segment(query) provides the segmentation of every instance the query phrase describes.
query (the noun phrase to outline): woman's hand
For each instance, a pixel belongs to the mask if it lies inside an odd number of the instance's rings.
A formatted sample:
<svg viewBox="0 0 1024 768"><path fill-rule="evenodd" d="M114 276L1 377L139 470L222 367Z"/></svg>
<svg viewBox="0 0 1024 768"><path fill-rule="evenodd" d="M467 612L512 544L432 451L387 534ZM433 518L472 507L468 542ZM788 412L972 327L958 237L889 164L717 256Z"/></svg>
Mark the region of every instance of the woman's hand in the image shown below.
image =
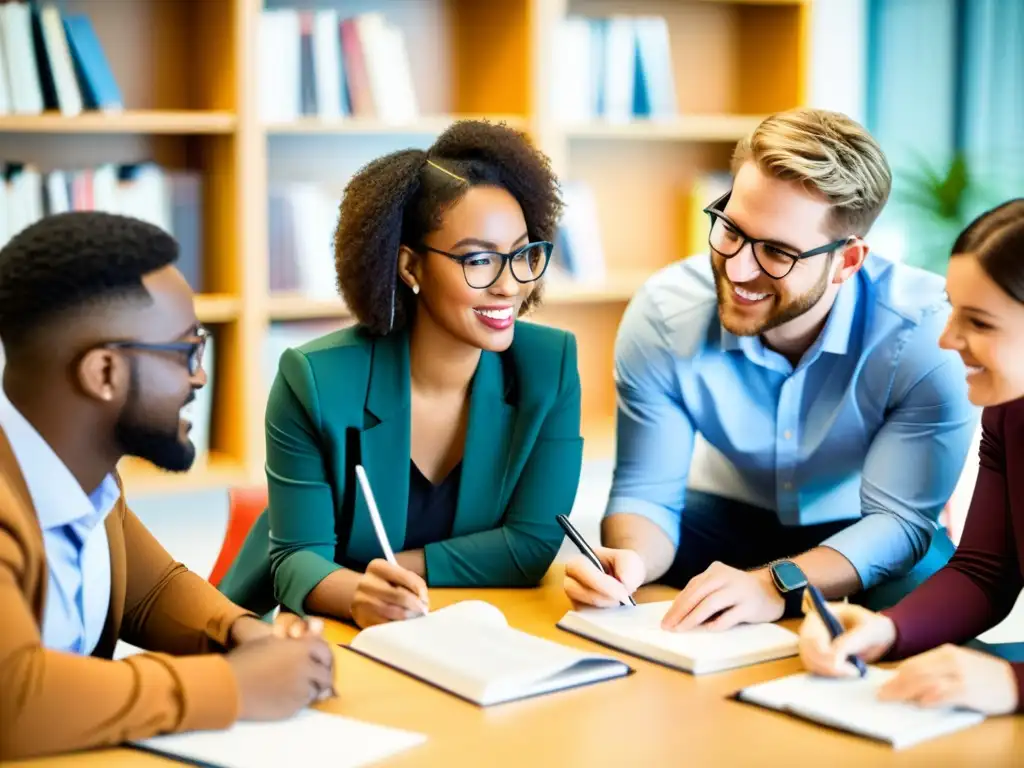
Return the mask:
<svg viewBox="0 0 1024 768"><path fill-rule="evenodd" d="M929 707L963 707L990 715L999 715L1015 711L1018 705L1018 690L1013 668L1006 660L974 650L947 644L909 659L898 667L896 674L879 689L879 700L907 702Z"/></svg>
<svg viewBox="0 0 1024 768"><path fill-rule="evenodd" d="M375 559L369 563L365 572L358 581L351 603L350 612L353 621L362 628L391 621L402 620L425 614L429 609L429 598L425 581L416 573L381 559Z"/></svg>
<svg viewBox="0 0 1024 768"><path fill-rule="evenodd" d="M834 640L815 610L808 612L799 630L799 649L801 661L808 670L816 674L832 677L859 676L857 668L848 660L848 656L857 656L867 663L875 662L887 653L896 640L896 629L892 621L886 616L856 605L845 603L829 603L829 609L843 627L844 632Z"/></svg>

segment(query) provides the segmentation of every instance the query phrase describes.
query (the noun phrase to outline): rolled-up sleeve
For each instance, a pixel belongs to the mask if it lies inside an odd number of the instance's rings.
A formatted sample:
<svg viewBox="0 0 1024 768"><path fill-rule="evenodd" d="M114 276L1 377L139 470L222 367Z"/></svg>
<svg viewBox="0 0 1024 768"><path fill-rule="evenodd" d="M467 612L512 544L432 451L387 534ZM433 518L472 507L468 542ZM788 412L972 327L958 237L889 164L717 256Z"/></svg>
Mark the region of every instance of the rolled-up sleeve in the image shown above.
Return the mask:
<svg viewBox="0 0 1024 768"><path fill-rule="evenodd" d="M682 512L688 473L693 450L695 431L680 394L676 365L664 324L648 292L644 289L639 292L626 311L616 340L615 361L615 379L618 399L616 465L606 516L627 513L642 515L658 525L674 544L678 547L680 517Z"/></svg>
<svg viewBox="0 0 1024 768"><path fill-rule="evenodd" d="M967 400L964 366L955 355L938 349L936 327L918 334L901 363L894 385L904 392L870 444L862 476L861 491L861 520L822 542L845 556L854 566L865 589L906 573L924 556L936 531L938 516L952 494L963 468L981 412ZM915 371L926 371L915 381L908 381ZM936 318L929 324L935 326L942 318Z"/></svg>

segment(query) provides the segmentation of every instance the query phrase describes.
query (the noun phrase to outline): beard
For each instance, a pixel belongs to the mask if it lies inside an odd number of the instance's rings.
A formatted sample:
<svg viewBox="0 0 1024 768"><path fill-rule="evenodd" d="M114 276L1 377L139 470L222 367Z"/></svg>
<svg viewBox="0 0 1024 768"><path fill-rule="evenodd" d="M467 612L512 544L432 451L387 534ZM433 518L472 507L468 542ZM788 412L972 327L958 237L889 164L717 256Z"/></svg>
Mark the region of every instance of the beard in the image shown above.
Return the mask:
<svg viewBox="0 0 1024 768"><path fill-rule="evenodd" d="M802 316L819 302L826 291L830 282L830 272L831 260L827 261L826 266L816 284L805 293L785 301L780 301L780 295L773 292L771 298L772 306L765 319L742 325L734 321L721 309L731 303L732 284L712 259L711 264L715 282L720 321L729 332L737 336L758 336Z"/></svg>
<svg viewBox="0 0 1024 768"><path fill-rule="evenodd" d="M127 402L115 427L115 436L123 454L143 459L166 471L175 472L184 472L190 469L195 459L196 448L187 437L184 441L179 437L180 422L176 410L173 422L165 426L154 423L152 414L140 401L136 367L133 363L130 374L130 388ZM186 403L195 397L193 393Z"/></svg>

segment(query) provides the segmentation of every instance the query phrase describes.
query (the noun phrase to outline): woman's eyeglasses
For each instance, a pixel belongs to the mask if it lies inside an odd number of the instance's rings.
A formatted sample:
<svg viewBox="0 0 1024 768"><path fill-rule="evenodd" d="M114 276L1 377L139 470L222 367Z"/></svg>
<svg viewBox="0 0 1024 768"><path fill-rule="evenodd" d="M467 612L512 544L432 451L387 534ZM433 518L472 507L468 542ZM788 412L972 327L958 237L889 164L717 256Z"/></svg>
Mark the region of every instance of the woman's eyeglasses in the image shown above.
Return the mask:
<svg viewBox="0 0 1024 768"><path fill-rule="evenodd" d="M427 246L423 246L424 250L440 254L461 263L467 284L474 289L485 289L494 284L500 277L507 262L513 278L523 284L536 281L542 276L547 268L554 245L547 241L538 241L527 244L511 253L480 251L462 254L456 254Z"/></svg>

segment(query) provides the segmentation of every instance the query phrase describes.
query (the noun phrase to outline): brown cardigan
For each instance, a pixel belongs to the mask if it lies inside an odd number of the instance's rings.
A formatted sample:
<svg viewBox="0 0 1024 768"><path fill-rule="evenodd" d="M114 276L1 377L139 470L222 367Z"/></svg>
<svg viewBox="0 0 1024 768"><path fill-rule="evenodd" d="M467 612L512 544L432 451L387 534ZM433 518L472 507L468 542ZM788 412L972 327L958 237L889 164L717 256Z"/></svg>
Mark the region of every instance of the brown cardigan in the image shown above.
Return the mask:
<svg viewBox="0 0 1024 768"><path fill-rule="evenodd" d="M221 654L234 621L247 613L223 597L214 587L173 560L124 503L124 492L105 522L111 561L111 598L103 632L92 657L47 650L40 640L48 573L43 537L29 491L5 434L0 430L0 725L0 761L108 745L174 731L223 728L233 724L239 712L238 688L230 665ZM110 661L117 639L160 653L139 654L118 662Z"/></svg>

